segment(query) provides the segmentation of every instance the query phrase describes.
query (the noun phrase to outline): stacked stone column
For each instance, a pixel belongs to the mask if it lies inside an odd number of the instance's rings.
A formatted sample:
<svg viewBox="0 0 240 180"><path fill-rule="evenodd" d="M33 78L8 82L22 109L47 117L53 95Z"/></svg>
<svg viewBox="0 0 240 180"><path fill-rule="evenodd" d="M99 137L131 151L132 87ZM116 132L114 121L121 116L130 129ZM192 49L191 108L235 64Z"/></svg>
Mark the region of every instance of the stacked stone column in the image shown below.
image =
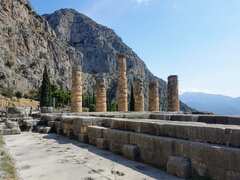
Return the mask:
<svg viewBox="0 0 240 180"><path fill-rule="evenodd" d="M125 112L129 111L128 110L128 91L126 70L127 70L126 65L126 57L123 55L118 55L117 59L118 67L118 80L117 99L118 111Z"/></svg>
<svg viewBox="0 0 240 180"><path fill-rule="evenodd" d="M104 78L97 78L96 83L96 111L99 112L105 112L107 111L106 96L106 87Z"/></svg>
<svg viewBox="0 0 240 180"><path fill-rule="evenodd" d="M136 79L134 82L134 102L135 100L134 105L134 111L139 112L143 112L144 110L144 94L143 81L139 79Z"/></svg>
<svg viewBox="0 0 240 180"><path fill-rule="evenodd" d="M180 111L179 97L178 82L178 77L175 75L173 75L168 77L168 111L172 112L176 112Z"/></svg>
<svg viewBox="0 0 240 180"><path fill-rule="evenodd" d="M77 112L82 112L82 76L81 67L79 66L77 66L73 68L72 73L72 82L71 99L71 111L74 112L79 113Z"/></svg>
<svg viewBox="0 0 240 180"><path fill-rule="evenodd" d="M149 111L154 112L159 112L160 108L159 103L160 98L159 97L159 84L157 80L153 80L155 81L151 81L149 85Z"/></svg>

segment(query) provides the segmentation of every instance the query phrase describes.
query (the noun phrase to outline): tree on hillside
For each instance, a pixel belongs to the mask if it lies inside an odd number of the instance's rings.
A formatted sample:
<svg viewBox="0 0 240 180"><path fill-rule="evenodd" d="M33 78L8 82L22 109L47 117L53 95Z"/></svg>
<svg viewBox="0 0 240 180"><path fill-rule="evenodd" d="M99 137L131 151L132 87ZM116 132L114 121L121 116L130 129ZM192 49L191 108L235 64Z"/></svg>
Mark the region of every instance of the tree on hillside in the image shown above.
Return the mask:
<svg viewBox="0 0 240 180"><path fill-rule="evenodd" d="M51 89L51 85L47 70L47 67L45 66L44 70L42 83L40 93L40 106L43 107L47 107L52 106L52 98Z"/></svg>

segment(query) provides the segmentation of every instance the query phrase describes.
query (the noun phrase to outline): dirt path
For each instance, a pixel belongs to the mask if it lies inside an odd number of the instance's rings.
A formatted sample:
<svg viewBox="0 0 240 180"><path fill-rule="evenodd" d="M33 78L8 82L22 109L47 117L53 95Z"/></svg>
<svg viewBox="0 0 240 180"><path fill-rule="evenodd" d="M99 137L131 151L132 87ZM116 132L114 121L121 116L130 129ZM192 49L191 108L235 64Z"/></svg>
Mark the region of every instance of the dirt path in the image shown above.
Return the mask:
<svg viewBox="0 0 240 180"><path fill-rule="evenodd" d="M127 160L122 157L115 155L110 152L100 150L92 146L72 141L63 137L52 134L50 135L45 135L30 133L24 133L20 135L10 136L5 136L6 147L8 148L10 153L15 160L19 175L20 175L23 180L86 180L100 180L104 179L123 180L141 180L145 179L150 180L150 179L169 180L176 180L179 178L172 177L161 171L150 166Z"/></svg>

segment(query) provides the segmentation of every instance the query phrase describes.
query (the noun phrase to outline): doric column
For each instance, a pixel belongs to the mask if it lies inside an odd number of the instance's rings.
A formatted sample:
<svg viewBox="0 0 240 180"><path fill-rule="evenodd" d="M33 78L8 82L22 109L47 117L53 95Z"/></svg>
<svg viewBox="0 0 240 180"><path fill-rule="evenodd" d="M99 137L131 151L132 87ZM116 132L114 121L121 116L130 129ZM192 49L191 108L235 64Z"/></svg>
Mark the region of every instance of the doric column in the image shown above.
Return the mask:
<svg viewBox="0 0 240 180"><path fill-rule="evenodd" d="M160 111L159 100L160 100L159 97L159 84L157 80L154 80L150 82L149 87L149 111L154 112L158 112Z"/></svg>
<svg viewBox="0 0 240 180"><path fill-rule="evenodd" d="M129 111L128 110L128 91L126 70L127 70L126 65L126 57L123 55L118 55L117 61L118 65L118 82L117 97L118 111L125 112Z"/></svg>
<svg viewBox="0 0 240 180"><path fill-rule="evenodd" d="M97 78L96 81L96 112L105 112L107 111L106 96L106 90L105 79L103 78Z"/></svg>
<svg viewBox="0 0 240 180"><path fill-rule="evenodd" d="M178 84L178 77L175 75L173 75L168 77L168 111L172 112L176 112L180 111L179 97Z"/></svg>
<svg viewBox="0 0 240 180"><path fill-rule="evenodd" d="M143 81L139 79L136 79L134 82L134 102L135 100L134 105L134 111L139 112L143 112L144 110L144 94Z"/></svg>
<svg viewBox="0 0 240 180"><path fill-rule="evenodd" d="M77 67L73 67L72 74L72 82L71 99L71 111L74 112L79 113L77 112L82 112L82 77L81 66L75 66Z"/></svg>

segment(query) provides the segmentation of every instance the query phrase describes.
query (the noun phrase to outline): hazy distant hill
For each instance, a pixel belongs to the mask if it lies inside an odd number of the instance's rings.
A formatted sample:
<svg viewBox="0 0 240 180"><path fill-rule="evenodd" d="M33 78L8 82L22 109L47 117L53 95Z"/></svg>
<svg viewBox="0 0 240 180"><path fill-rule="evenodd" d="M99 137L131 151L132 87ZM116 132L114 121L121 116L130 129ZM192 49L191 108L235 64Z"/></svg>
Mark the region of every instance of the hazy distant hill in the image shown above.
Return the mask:
<svg viewBox="0 0 240 180"><path fill-rule="evenodd" d="M226 96L220 95L211 94L201 93L191 92L187 92L181 95L181 100L185 103L194 108L200 111L206 111L211 112L222 115L240 115L240 98L234 98Z"/></svg>

